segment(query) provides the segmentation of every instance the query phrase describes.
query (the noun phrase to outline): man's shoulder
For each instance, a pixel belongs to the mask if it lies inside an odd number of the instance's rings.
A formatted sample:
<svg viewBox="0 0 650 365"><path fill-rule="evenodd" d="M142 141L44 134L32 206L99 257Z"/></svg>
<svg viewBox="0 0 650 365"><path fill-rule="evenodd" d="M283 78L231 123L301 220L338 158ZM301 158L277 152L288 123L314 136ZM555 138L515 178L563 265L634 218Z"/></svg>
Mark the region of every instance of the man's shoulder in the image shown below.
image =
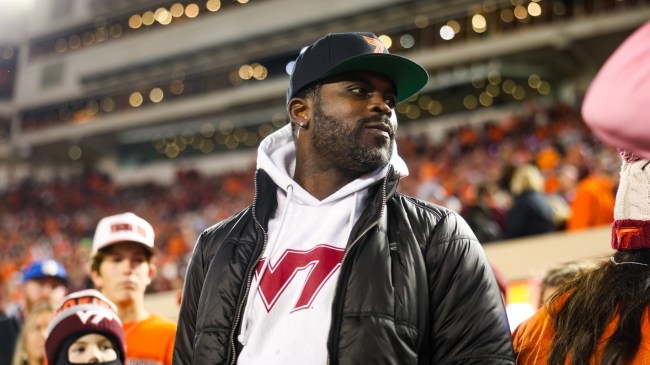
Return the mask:
<svg viewBox="0 0 650 365"><path fill-rule="evenodd" d="M225 219L205 229L202 234L207 235L218 233L218 232L235 224L248 215L251 214L252 209L252 205L250 205L245 208Z"/></svg>
<svg viewBox="0 0 650 365"><path fill-rule="evenodd" d="M230 232L234 226L243 221L248 219L252 217L251 210L252 212L252 206L249 206L237 213L205 229L202 233L200 238L204 240L210 240L217 237L225 232Z"/></svg>
<svg viewBox="0 0 650 365"><path fill-rule="evenodd" d="M406 210L416 211L420 213L424 212L428 214L431 214L440 219L448 215L453 215L458 214L450 209L443 206L439 205L397 192L392 198Z"/></svg>
<svg viewBox="0 0 650 365"><path fill-rule="evenodd" d="M402 194L396 193L393 198L403 211L411 226L418 226L419 231L428 232L435 231L439 242L446 242L466 238L466 239L477 240L472 231L460 214L451 209L426 201ZM391 214L389 204L389 217Z"/></svg>
<svg viewBox="0 0 650 365"><path fill-rule="evenodd" d="M145 326L143 327L149 328L153 330L166 332L169 331L176 332L177 323L167 318L157 314L151 314L144 322Z"/></svg>

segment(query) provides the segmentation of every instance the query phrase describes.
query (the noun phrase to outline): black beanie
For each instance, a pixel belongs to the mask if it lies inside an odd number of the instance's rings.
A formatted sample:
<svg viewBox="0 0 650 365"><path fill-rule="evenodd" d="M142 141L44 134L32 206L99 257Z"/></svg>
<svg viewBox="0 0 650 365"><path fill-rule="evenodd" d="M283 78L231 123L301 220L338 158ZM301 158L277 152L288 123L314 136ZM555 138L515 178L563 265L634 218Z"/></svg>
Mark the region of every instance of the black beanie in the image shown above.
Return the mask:
<svg viewBox="0 0 650 365"><path fill-rule="evenodd" d="M74 336L69 337L62 343L56 356L56 362L48 365L78 365L78 364L70 362L68 355L68 351L70 347L76 341L80 338L87 334L85 333L81 333ZM120 352L120 348L115 338L109 336L108 338L111 342L118 356L115 360L106 362L96 363L94 365L124 365L122 354Z"/></svg>

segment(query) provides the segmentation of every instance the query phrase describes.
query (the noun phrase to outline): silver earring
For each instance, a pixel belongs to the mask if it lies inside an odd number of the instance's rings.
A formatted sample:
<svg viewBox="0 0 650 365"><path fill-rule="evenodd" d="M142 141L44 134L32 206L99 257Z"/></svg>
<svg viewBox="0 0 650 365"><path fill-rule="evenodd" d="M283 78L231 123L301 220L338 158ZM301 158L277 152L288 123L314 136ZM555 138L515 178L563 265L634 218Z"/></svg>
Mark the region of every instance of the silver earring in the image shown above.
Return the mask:
<svg viewBox="0 0 650 365"><path fill-rule="evenodd" d="M304 128L304 122L300 122L299 126L300 128Z"/></svg>

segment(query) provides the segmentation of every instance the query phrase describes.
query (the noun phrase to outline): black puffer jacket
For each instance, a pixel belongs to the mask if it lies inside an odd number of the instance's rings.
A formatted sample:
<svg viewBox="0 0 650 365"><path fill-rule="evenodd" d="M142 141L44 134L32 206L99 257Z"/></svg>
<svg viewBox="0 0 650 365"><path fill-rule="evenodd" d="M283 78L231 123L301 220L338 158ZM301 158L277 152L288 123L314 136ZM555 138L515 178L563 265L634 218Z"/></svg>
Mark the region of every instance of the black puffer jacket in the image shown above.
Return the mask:
<svg viewBox="0 0 650 365"><path fill-rule="evenodd" d="M391 168L383 183L371 187L371 201L353 229L343 261L332 308L333 313L328 342L329 364L514 364L510 333L501 298L489 264L476 238L460 216L449 210L396 193L398 176ZM253 270L261 256L266 239L266 225L276 209L276 186L262 169L256 174L256 197L252 206L203 232L199 238L188 268L183 294L173 360L173 364L234 364L240 349L236 338L250 285Z"/></svg>

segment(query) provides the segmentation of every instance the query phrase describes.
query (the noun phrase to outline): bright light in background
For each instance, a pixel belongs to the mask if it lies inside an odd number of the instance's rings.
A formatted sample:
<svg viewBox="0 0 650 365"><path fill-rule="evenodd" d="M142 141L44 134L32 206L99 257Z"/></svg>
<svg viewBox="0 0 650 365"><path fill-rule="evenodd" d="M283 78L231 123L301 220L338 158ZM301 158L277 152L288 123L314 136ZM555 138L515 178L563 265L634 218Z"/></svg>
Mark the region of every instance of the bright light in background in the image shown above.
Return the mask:
<svg viewBox="0 0 650 365"><path fill-rule="evenodd" d="M80 159L82 155L82 151L80 147L78 145L74 145L70 147L69 146L68 155L71 160L76 160Z"/></svg>
<svg viewBox="0 0 650 365"><path fill-rule="evenodd" d="M452 28L455 34L457 34L460 32L461 28L461 26L459 22L455 20L449 20L447 23L448 26Z"/></svg>
<svg viewBox="0 0 650 365"><path fill-rule="evenodd" d="M291 75L293 72L295 65L295 61L291 61L289 62L288 62L285 68L286 73L289 75Z"/></svg>
<svg viewBox="0 0 650 365"><path fill-rule="evenodd" d="M377 38L387 47L385 48L391 48L392 44L392 39L387 35L381 35Z"/></svg>
<svg viewBox="0 0 650 365"><path fill-rule="evenodd" d="M403 34L400 38L400 45L404 48L409 49L407 48L412 48L415 44L415 40L413 36L409 34Z"/></svg>
<svg viewBox="0 0 650 365"><path fill-rule="evenodd" d="M455 33L452 27L448 25L443 25L440 29L440 35L443 40L450 40L454 38L455 34Z"/></svg>
<svg viewBox="0 0 650 365"><path fill-rule="evenodd" d="M509 282L507 290L507 301L506 310L511 331L512 331L522 322L535 313L536 309L531 303L537 302L538 299L535 293L539 291L539 286L535 284L532 280L527 280L523 281Z"/></svg>
<svg viewBox="0 0 650 365"><path fill-rule="evenodd" d="M515 303L507 305L506 310L509 322L511 333L520 324L531 316L536 312L531 305L527 303Z"/></svg>
<svg viewBox="0 0 650 365"><path fill-rule="evenodd" d="M528 17L528 13L527 8L521 5L517 5L514 10L514 14L517 19L522 20L526 19Z"/></svg>
<svg viewBox="0 0 650 365"><path fill-rule="evenodd" d="M482 33L486 31L487 27L487 22L484 16L480 14L475 14L472 18L472 26L474 31L478 33Z"/></svg>
<svg viewBox="0 0 650 365"><path fill-rule="evenodd" d="M529 3L527 8L530 15L536 17L536 16L540 16L542 12L541 6L537 3L536 2L532 2L530 3Z"/></svg>

